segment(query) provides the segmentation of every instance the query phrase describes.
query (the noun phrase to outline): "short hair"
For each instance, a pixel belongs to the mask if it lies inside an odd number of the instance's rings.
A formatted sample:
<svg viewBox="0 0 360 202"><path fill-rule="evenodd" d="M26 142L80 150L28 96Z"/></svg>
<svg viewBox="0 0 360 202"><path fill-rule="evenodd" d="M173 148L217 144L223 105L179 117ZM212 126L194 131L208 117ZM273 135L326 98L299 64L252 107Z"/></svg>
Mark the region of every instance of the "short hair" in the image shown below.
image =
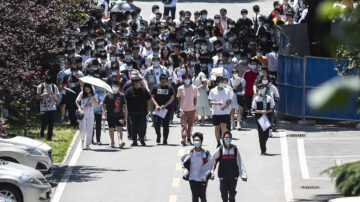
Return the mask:
<svg viewBox="0 0 360 202"><path fill-rule="evenodd" d="M279 1L274 1L273 4L274 7L278 5L280 5Z"/></svg>
<svg viewBox="0 0 360 202"><path fill-rule="evenodd" d="M199 137L201 142L203 142L203 133L197 132L195 132L192 137L194 139L197 137Z"/></svg>
<svg viewBox="0 0 360 202"><path fill-rule="evenodd" d="M260 9L259 5L254 5L253 7L253 11L258 12L260 11Z"/></svg>
<svg viewBox="0 0 360 202"><path fill-rule="evenodd" d="M186 78L191 78L191 75L187 72L181 77Z"/></svg>
<svg viewBox="0 0 360 202"><path fill-rule="evenodd" d="M224 77L222 76L217 76L216 79L216 81L214 82L218 83L224 80Z"/></svg>
<svg viewBox="0 0 360 202"><path fill-rule="evenodd" d="M227 14L227 10L225 8L221 8L220 11L221 12L226 12Z"/></svg>
<svg viewBox="0 0 360 202"><path fill-rule="evenodd" d="M161 74L159 78L160 80L164 79L168 80L168 78L166 74Z"/></svg>
<svg viewBox="0 0 360 202"><path fill-rule="evenodd" d="M120 85L119 81L113 81L112 85L120 86Z"/></svg>

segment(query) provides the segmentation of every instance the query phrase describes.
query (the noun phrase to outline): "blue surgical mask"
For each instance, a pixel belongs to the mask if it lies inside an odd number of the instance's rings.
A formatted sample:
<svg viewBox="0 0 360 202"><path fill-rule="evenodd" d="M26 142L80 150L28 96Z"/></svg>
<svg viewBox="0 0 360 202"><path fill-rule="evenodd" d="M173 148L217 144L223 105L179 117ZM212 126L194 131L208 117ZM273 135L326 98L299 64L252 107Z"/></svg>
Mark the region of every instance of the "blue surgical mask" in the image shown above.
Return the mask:
<svg viewBox="0 0 360 202"><path fill-rule="evenodd" d="M187 41L190 41L191 39L191 37L185 37L186 42Z"/></svg>
<svg viewBox="0 0 360 202"><path fill-rule="evenodd" d="M185 79L184 82L185 84L189 85L191 81L190 79Z"/></svg>
<svg viewBox="0 0 360 202"><path fill-rule="evenodd" d="M180 69L180 73L185 74L186 73L186 69Z"/></svg>
<svg viewBox="0 0 360 202"><path fill-rule="evenodd" d="M231 139L224 139L225 144L230 145L231 143Z"/></svg>
<svg viewBox="0 0 360 202"><path fill-rule="evenodd" d="M111 38L111 34L106 34L106 38L109 38L107 39Z"/></svg>
<svg viewBox="0 0 360 202"><path fill-rule="evenodd" d="M110 57L110 61L115 61L116 59L116 57Z"/></svg>
<svg viewBox="0 0 360 202"><path fill-rule="evenodd" d="M240 60L240 63L247 63L249 61L245 59L244 60Z"/></svg>
<svg viewBox="0 0 360 202"><path fill-rule="evenodd" d="M132 59L132 55L125 55L125 59L127 60L131 60Z"/></svg>
<svg viewBox="0 0 360 202"><path fill-rule="evenodd" d="M166 31L164 34L165 37L168 37L169 35L168 31L167 33Z"/></svg>
<svg viewBox="0 0 360 202"><path fill-rule="evenodd" d="M258 57L262 57L262 53L256 53Z"/></svg>
<svg viewBox="0 0 360 202"><path fill-rule="evenodd" d="M72 75L75 76L79 75L79 73L77 72L73 72Z"/></svg>
<svg viewBox="0 0 360 202"><path fill-rule="evenodd" d="M207 50L207 46L201 46L201 50Z"/></svg>
<svg viewBox="0 0 360 202"><path fill-rule="evenodd" d="M160 62L156 61L154 61L153 63L153 67L154 66L156 67L160 65Z"/></svg>
<svg viewBox="0 0 360 202"><path fill-rule="evenodd" d="M224 88L226 87L226 84L225 83L221 83L220 82L219 87Z"/></svg>
<svg viewBox="0 0 360 202"><path fill-rule="evenodd" d="M254 70L257 68L257 65L250 65L250 68Z"/></svg>
<svg viewBox="0 0 360 202"><path fill-rule="evenodd" d="M215 19L214 22L218 24L220 21L221 20Z"/></svg>
<svg viewBox="0 0 360 202"><path fill-rule="evenodd" d="M128 70L132 70L132 66L131 65L127 65L126 68Z"/></svg>
<svg viewBox="0 0 360 202"><path fill-rule="evenodd" d="M140 71L143 75L144 74L146 73L146 69L140 69Z"/></svg>
<svg viewBox="0 0 360 202"><path fill-rule="evenodd" d="M119 91L119 87L117 87L113 86L112 88L114 92L118 92Z"/></svg>
<svg viewBox="0 0 360 202"><path fill-rule="evenodd" d="M194 141L193 143L195 147L201 147L201 141Z"/></svg>
<svg viewBox="0 0 360 202"><path fill-rule="evenodd" d="M115 72L114 70L112 73L113 76L116 76L117 74L116 70Z"/></svg>
<svg viewBox="0 0 360 202"><path fill-rule="evenodd" d="M261 72L260 70L259 75L262 76L263 74L262 70Z"/></svg>
<svg viewBox="0 0 360 202"><path fill-rule="evenodd" d="M207 19L207 15L202 15L203 20L204 19Z"/></svg>
<svg viewBox="0 0 360 202"><path fill-rule="evenodd" d="M259 90L259 94L265 94L266 91L264 87L263 89Z"/></svg>
<svg viewBox="0 0 360 202"><path fill-rule="evenodd" d="M200 54L196 53L198 54L195 54L195 57L198 58L200 57Z"/></svg>

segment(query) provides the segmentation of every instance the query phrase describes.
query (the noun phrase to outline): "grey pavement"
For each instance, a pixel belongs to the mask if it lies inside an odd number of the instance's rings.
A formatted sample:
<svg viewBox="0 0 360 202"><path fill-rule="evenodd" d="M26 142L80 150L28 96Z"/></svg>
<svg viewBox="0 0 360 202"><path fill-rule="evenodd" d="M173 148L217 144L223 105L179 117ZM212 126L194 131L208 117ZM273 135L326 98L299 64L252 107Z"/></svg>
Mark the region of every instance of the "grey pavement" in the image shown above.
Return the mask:
<svg viewBox="0 0 360 202"><path fill-rule="evenodd" d="M126 141L126 149L109 149L107 145L97 146L93 145L91 151L82 151L80 157L66 186L60 201L65 202L71 201L104 202L122 201L127 202L186 202L191 200L191 192L187 181L182 180L182 173L177 167L179 156L192 148L180 146L180 126L177 119L170 129L169 146L156 145L154 129L149 122L147 129L148 147L129 147L131 141ZM292 136L305 133L305 137L287 137L286 142L288 146L289 164L291 175L293 197L294 201L324 201L338 197L334 188L334 183L325 175L320 175L321 171L334 165L337 158L355 158L360 159L360 153L358 149L360 141L360 132L347 128L336 126L299 126L293 122L281 121L280 131ZM274 133L275 138L270 138L268 142L268 152L272 156L260 156L260 152L257 134L255 127L255 119L249 118L242 131L233 131L234 139L233 143L237 145L244 161L249 178L247 182L238 181L238 190L237 201L258 202L274 202L285 201L282 154L279 133ZM195 126L192 131L205 133L204 148L214 152L216 145L214 134L214 128L208 123L205 127ZM218 177L209 182L207 192L208 202L221 202ZM305 149L309 179L303 179L299 158L298 139L303 139ZM109 144L108 134L103 134L102 138L103 144ZM306 186L311 186L307 190Z"/></svg>

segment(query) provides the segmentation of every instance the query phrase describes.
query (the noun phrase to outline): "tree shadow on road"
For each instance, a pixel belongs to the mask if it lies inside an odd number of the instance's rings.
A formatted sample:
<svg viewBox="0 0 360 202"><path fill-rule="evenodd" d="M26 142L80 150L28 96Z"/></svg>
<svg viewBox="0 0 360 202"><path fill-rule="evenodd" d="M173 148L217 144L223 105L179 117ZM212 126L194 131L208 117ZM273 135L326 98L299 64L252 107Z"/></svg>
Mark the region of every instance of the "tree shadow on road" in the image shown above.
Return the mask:
<svg viewBox="0 0 360 202"><path fill-rule="evenodd" d="M321 195L316 195L311 199L296 199L293 201L298 202L316 202L314 201L319 202L327 202L331 199L333 199L341 197L341 195L339 194L323 194Z"/></svg>

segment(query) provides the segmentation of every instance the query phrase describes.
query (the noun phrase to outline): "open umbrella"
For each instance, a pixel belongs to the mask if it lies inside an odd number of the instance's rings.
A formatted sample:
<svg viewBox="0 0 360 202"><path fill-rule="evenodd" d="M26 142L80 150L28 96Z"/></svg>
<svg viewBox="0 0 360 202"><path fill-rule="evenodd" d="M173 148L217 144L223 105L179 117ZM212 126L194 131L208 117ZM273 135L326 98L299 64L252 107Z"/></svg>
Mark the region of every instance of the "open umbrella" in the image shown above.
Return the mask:
<svg viewBox="0 0 360 202"><path fill-rule="evenodd" d="M111 87L105 82L100 79L89 76L85 76L87 77L83 77L79 78L82 82L90 84L96 87L109 92L112 93L113 93L113 91Z"/></svg>
<svg viewBox="0 0 360 202"><path fill-rule="evenodd" d="M140 10L140 8L131 3L123 2L124 1L120 2L117 2L115 6L112 8L110 12L120 12L131 11L135 11Z"/></svg>

